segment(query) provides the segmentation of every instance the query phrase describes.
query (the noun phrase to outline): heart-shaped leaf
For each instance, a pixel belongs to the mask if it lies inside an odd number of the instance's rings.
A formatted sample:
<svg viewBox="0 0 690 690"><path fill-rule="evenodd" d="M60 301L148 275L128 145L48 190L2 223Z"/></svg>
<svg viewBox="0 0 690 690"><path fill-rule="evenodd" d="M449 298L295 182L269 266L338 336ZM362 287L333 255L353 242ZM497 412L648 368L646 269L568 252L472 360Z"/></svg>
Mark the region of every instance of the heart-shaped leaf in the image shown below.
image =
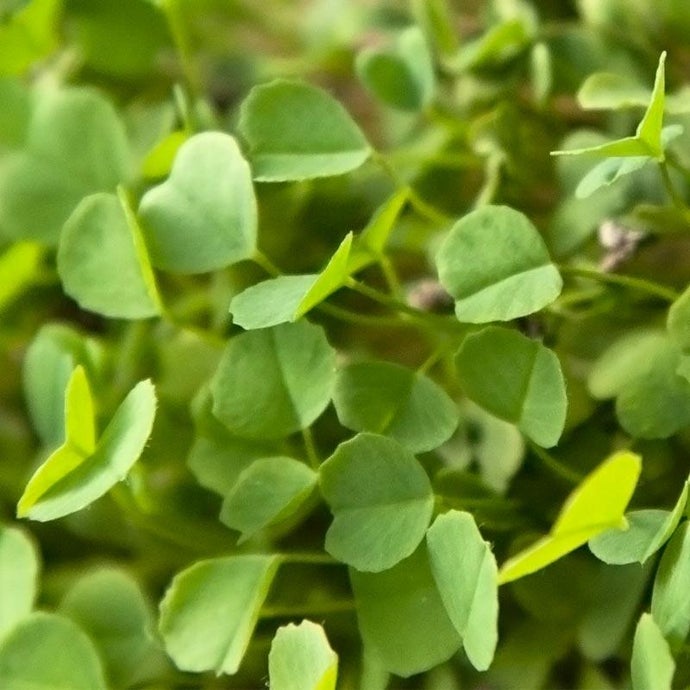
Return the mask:
<svg viewBox="0 0 690 690"><path fill-rule="evenodd" d="M427 543L431 567L437 587L449 617L461 638L465 652L476 669L481 671L489 669L498 640L498 585L496 561L488 543L483 540L472 515L464 512L451 511L437 517L427 533Z"/></svg>
<svg viewBox="0 0 690 690"><path fill-rule="evenodd" d="M585 543L590 539L610 528L623 528L627 526L624 516L624 511L634 491L641 469L641 458L633 453L624 451L614 454L588 475L566 500L557 519L548 535L504 563L499 572L499 583L503 584L530 574L547 566Z"/></svg>
<svg viewBox="0 0 690 690"><path fill-rule="evenodd" d="M394 108L412 111L420 110L429 104L434 95L435 81L433 60L424 35L419 27L413 26L400 32L392 46L384 48L366 48L358 54L356 61L357 73L367 88L384 103Z"/></svg>
<svg viewBox="0 0 690 690"><path fill-rule="evenodd" d="M220 515L221 521L229 527L242 533L241 543L259 531L291 516L312 493L318 478L315 472L303 463L288 457L271 457L257 460L240 474L233 488L224 500Z"/></svg>
<svg viewBox="0 0 690 690"><path fill-rule="evenodd" d="M200 273L218 269L251 257L256 250L257 210L249 165L244 159L233 137L219 132L204 132L189 139L179 148L168 180L147 192L142 199L139 208L139 215L153 265L164 270L183 273Z"/></svg>
<svg viewBox="0 0 690 690"><path fill-rule="evenodd" d="M68 384L65 396L65 442L36 471L28 483L17 507L17 516L42 521L52 520L80 510L102 496L125 477L142 452L152 429L156 403L154 388L150 381L142 381L131 391L116 411L100 439L96 443L94 413L90 390L83 368L77 366Z"/></svg>
<svg viewBox="0 0 690 690"><path fill-rule="evenodd" d="M101 191L113 192L118 184L130 177L130 157L124 127L110 103L93 90L72 88L43 93L36 103L30 120L24 149L8 157L0 170L0 223L12 237L34 239L50 244L56 244L63 224L83 197Z"/></svg>
<svg viewBox="0 0 690 690"><path fill-rule="evenodd" d="M276 80L269 83L254 87L241 106L239 130L249 144L251 161L255 179L270 182L305 179L343 174L363 165L372 152L365 137L344 108L325 91L302 82L283 80Z"/></svg>
<svg viewBox="0 0 690 690"><path fill-rule="evenodd" d="M230 674L236 673L252 637L261 607L267 595L279 564L277 556L246 555L199 561L176 575L161 602L159 628L166 650L179 669L193 672L212 671Z"/></svg>
<svg viewBox="0 0 690 690"><path fill-rule="evenodd" d="M409 451L392 439L365 432L339 445L334 454L320 466L320 482L322 493L335 518L326 535L326 550L337 559L362 571L377 572L388 569L412 553L423 538L432 514L434 500L430 482L423 468Z"/></svg>
<svg viewBox="0 0 690 690"><path fill-rule="evenodd" d="M550 447L557 443L564 427L567 403L564 379L557 356L539 342L530 339L518 332L499 327L492 326L466 337L457 354L455 359L462 386L469 398L495 416L514 424L527 436L540 445Z"/></svg>
<svg viewBox="0 0 690 690"><path fill-rule="evenodd" d="M446 661L461 648L461 639L450 620L436 586L425 548L421 547L410 556L391 568L379 573L360 572L351 567L349 573L356 604L359 627L364 643L366 654L371 656L374 662L384 670L405 677L425 671Z"/></svg>
<svg viewBox="0 0 690 690"><path fill-rule="evenodd" d="M280 627L273 638L269 655L269 680L271 690L335 690L337 677L338 657L330 647L322 627L305 619L298 625L290 624Z"/></svg>
<svg viewBox="0 0 690 690"><path fill-rule="evenodd" d="M0 640L20 621L31 613L36 596L39 570L39 557L35 546L22 530L0 524Z"/></svg>
<svg viewBox="0 0 690 690"><path fill-rule="evenodd" d="M555 300L562 290L562 279L557 269L551 262L546 246L536 229L525 215L505 206L486 206L468 214L454 225L441 246L436 258L440 282L455 300L455 312L460 321L474 323L511 320L538 311Z"/></svg>
<svg viewBox="0 0 690 690"><path fill-rule="evenodd" d="M85 198L77 207L65 224L58 251L58 269L65 291L84 308L112 318L139 319L160 315L162 308L154 277L140 231L123 192L119 198L112 194L100 193Z"/></svg>
<svg viewBox="0 0 690 690"><path fill-rule="evenodd" d="M10 689L39 689L68 688L72 690L108 690L102 666L94 645L84 632L72 621L59 615L37 612L19 622L0 643L0 687Z"/></svg>
<svg viewBox="0 0 690 690"><path fill-rule="evenodd" d="M386 362L367 362L350 365L339 371L334 392L333 401L341 424L356 431L366 431L390 436L414 453L430 451L438 447L451 436L458 423L458 408L441 387L425 376L398 365Z"/></svg>
<svg viewBox="0 0 690 690"><path fill-rule="evenodd" d="M235 434L250 438L279 438L309 426L324 410L330 401L335 375L335 353L328 343L323 329L302 320L292 324L285 324L268 329L247 332L231 338L212 381L213 413Z"/></svg>

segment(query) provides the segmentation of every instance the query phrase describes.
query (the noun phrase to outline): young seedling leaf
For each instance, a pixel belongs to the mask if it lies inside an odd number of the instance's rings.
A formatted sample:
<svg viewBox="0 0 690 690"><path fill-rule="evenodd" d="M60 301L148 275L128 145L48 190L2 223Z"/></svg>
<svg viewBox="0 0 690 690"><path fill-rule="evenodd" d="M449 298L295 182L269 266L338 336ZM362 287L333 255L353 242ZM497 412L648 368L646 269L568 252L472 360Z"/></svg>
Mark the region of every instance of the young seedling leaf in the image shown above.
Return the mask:
<svg viewBox="0 0 690 690"><path fill-rule="evenodd" d="M403 187L392 194L376 211L369 222L355 240L350 260L350 272L353 273L377 257L384 253L385 247L399 217L409 198L409 187Z"/></svg>
<svg viewBox="0 0 690 690"><path fill-rule="evenodd" d="M81 199L96 192L114 192L117 185L130 177L130 156L124 127L110 103L92 89L70 88L41 93L31 115L24 149L8 157L0 172L0 223L12 237L37 240L52 245L57 243L63 225Z"/></svg>
<svg viewBox="0 0 690 690"><path fill-rule="evenodd" d="M254 87L241 106L239 130L249 144L251 161L255 179L268 182L306 179L343 174L363 165L372 152L365 137L344 108L325 91L305 83L280 79Z"/></svg>
<svg viewBox="0 0 690 690"><path fill-rule="evenodd" d="M19 622L0 643L0 687L10 689L39 689L68 688L72 690L108 690L102 666L94 645L84 632L71 620L55 614L36 612Z"/></svg>
<svg viewBox="0 0 690 690"><path fill-rule="evenodd" d="M623 108L638 107L646 108L651 99L651 91L636 81L619 73L603 72L595 72L588 77L577 92L577 99L580 106L585 109L618 110Z"/></svg>
<svg viewBox="0 0 690 690"><path fill-rule="evenodd" d="M0 525L0 640L20 621L30 614L37 594L39 567L39 557L35 546L22 530L12 527Z"/></svg>
<svg viewBox="0 0 690 690"><path fill-rule="evenodd" d="M65 223L58 251L58 270L66 293L75 299L82 308L113 318L140 319L159 315L162 309L149 259L133 215L128 210L124 196L119 199L113 194L100 193L84 198Z"/></svg>
<svg viewBox="0 0 690 690"><path fill-rule="evenodd" d="M141 171L144 177L155 180L169 175L174 163L176 155L181 147L190 137L189 133L184 130L176 130L169 133L154 146L147 154L142 164Z"/></svg>
<svg viewBox="0 0 690 690"><path fill-rule="evenodd" d="M243 555L199 561L175 576L160 605L159 629L167 652L180 670L196 672L214 671L219 675L236 673L252 637L261 607L267 595L279 564L277 556Z"/></svg>
<svg viewBox="0 0 690 690"><path fill-rule="evenodd" d="M440 248L436 260L440 282L454 299L456 316L460 321L472 323L486 323L494 321L507 321L536 312L555 300L562 290L562 280L557 268L552 264L546 247L537 230L525 215L505 206L485 206L468 214L453 226Z"/></svg>
<svg viewBox="0 0 690 690"><path fill-rule="evenodd" d="M73 620L93 641L103 661L108 678L113 688L128 688L143 677L142 671L150 657L160 654L151 635L154 624L152 612L136 580L124 571L116 568L102 567L84 575L70 588L60 604L60 613Z"/></svg>
<svg viewBox="0 0 690 690"><path fill-rule="evenodd" d="M355 598L359 628L364 642L365 652L386 671L405 677L420 673L446 661L461 648L461 639L451 621L436 586L425 548L421 547L410 556L391 568L379 573L366 573L350 568L350 578Z"/></svg>
<svg viewBox="0 0 690 690"><path fill-rule="evenodd" d="M241 473L234 487L224 500L220 515L221 521L229 527L242 533L240 543L261 530L288 518L296 512L313 491L317 483L318 478L315 472L303 463L288 457L271 457L257 460Z"/></svg>
<svg viewBox="0 0 690 690"><path fill-rule="evenodd" d="M449 617L462 640L464 650L474 667L480 671L488 670L493 658L498 639L498 590L497 565L489 544L483 540L474 520L469 513L452 510L436 518L426 536L432 572L440 595Z"/></svg>
<svg viewBox="0 0 690 690"><path fill-rule="evenodd" d="M641 469L641 458L633 452L621 451L612 455L587 476L566 500L557 519L548 535L504 563L499 572L499 583L504 584L535 572L545 567L584 544L590 539L610 528L625 528L627 524L624 517L624 511L633 494Z"/></svg>
<svg viewBox="0 0 690 690"><path fill-rule="evenodd" d="M273 638L269 655L269 681L271 690L335 690L337 678L338 656L331 648L322 627L305 619L299 625L291 624L280 627Z"/></svg>
<svg viewBox="0 0 690 690"><path fill-rule="evenodd" d="M255 439L279 438L309 426L324 410L330 401L335 377L335 353L328 343L323 329L302 320L295 323L240 334L231 338L212 381L213 413L236 435Z"/></svg>
<svg viewBox="0 0 690 690"><path fill-rule="evenodd" d="M606 158L597 164L582 178L575 191L575 198L580 199L586 199L601 188L612 184L622 177L641 169L651 160L647 156L633 156L631 157L612 157Z"/></svg>
<svg viewBox="0 0 690 690"><path fill-rule="evenodd" d="M413 26L400 32L391 46L383 48L366 48L358 54L355 65L359 77L370 92L386 105L403 111L415 111L423 109L433 98L435 87L435 76L432 56L423 33L419 27Z"/></svg>
<svg viewBox="0 0 690 690"><path fill-rule="evenodd" d="M589 541L589 548L595 556L606 563L620 565L637 562L644 563L665 544L674 532L685 512L688 494L688 480L686 480L678 500L672 511L658 510L641 510L628 513L625 517L629 524L627 530L612 529L602 533Z"/></svg>
<svg viewBox="0 0 690 690"><path fill-rule="evenodd" d="M675 672L675 663L667 642L651 614L643 613L636 628L633 644L631 664L632 690L671 690L673 676Z"/></svg>
<svg viewBox="0 0 690 690"><path fill-rule="evenodd" d="M19 501L17 511L18 516L41 521L53 520L80 510L102 496L118 482L123 479L140 456L151 431L155 414L156 400L154 389L150 381L142 381L133 388L117 410L99 440L95 443L94 428L94 413L88 384L82 367L77 367L66 390L66 429L65 442L35 471Z"/></svg>
<svg viewBox="0 0 690 690"><path fill-rule="evenodd" d="M515 331L500 327L492 326L466 337L455 358L456 365L464 391L471 400L495 416L514 424L527 436L541 446L550 447L557 443L564 427L567 402L564 379L556 354L541 344Z"/></svg>
<svg viewBox="0 0 690 690"><path fill-rule="evenodd" d="M350 272L349 256L352 243L352 233L348 233L321 273L315 274L280 276L257 284L248 288L233 298L230 307L234 322L247 330L270 327L283 323L296 321L345 284Z"/></svg>
<svg viewBox="0 0 690 690"><path fill-rule="evenodd" d="M687 595L690 584L690 523L686 520L677 529L665 548L658 568L653 587L651 612L654 620L665 637L674 644L683 642L690 631L690 600Z"/></svg>
<svg viewBox="0 0 690 690"><path fill-rule="evenodd" d="M349 365L338 372L333 400L341 424L356 431L365 431L390 436L414 453L433 450L450 438L458 423L458 408L444 390L429 378L397 364L385 362L366 362Z"/></svg>
<svg viewBox="0 0 690 690"><path fill-rule="evenodd" d="M411 453L393 439L364 432L350 440L340 444L333 455L320 466L320 484L322 493L335 518L326 535L326 550L337 559L362 571L378 572L390 568L413 552L422 540L432 515L434 501L430 482L423 468Z"/></svg>
<svg viewBox="0 0 690 690"><path fill-rule="evenodd" d="M220 132L204 132L191 137L179 149L168 180L145 193L139 207L139 215L153 265L163 270L182 273L201 273L219 269L252 257L256 248L257 222L257 209L250 169L233 137Z"/></svg>

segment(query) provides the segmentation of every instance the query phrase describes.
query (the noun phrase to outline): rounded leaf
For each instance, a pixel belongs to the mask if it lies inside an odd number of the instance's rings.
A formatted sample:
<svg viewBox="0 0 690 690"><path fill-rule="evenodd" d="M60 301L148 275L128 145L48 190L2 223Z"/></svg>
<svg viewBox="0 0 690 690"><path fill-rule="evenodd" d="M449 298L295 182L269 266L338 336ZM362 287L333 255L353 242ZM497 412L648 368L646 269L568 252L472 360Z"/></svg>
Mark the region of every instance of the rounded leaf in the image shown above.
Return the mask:
<svg viewBox="0 0 690 690"><path fill-rule="evenodd" d="M370 362L353 364L339 371L334 392L333 401L341 424L356 431L366 431L390 436L414 453L430 451L448 440L457 426L459 417L456 405L440 386L427 377L399 365L386 362Z"/></svg>
<svg viewBox="0 0 690 690"><path fill-rule="evenodd" d="M93 643L81 629L70 620L59 615L36 612L20 622L0 643L0 687L10 689L39 689L68 688L72 690L107 690L101 663Z"/></svg>
<svg viewBox="0 0 690 690"><path fill-rule="evenodd" d="M556 354L541 344L515 331L493 326L467 336L458 351L455 361L464 391L471 400L497 417L514 424L527 436L540 446L551 447L557 443L564 428L567 405L565 382Z"/></svg>
<svg viewBox="0 0 690 690"><path fill-rule="evenodd" d="M289 624L279 628L273 639L269 656L269 680L271 690L335 690L337 677L338 657L330 647L322 627L305 619L300 625Z"/></svg>
<svg viewBox="0 0 690 690"><path fill-rule="evenodd" d="M261 607L267 595L279 563L277 557L256 555L219 558L200 561L176 575L161 602L159 628L167 652L180 670L196 672L210 671L232 674L237 671L254 631Z"/></svg>
<svg viewBox="0 0 690 690"><path fill-rule="evenodd" d="M305 179L343 174L361 166L372 152L367 140L342 105L321 89L301 82L284 80L277 80L254 87L241 106L239 129L249 145L251 161L255 179L262 181L280 181Z"/></svg>
<svg viewBox="0 0 690 690"><path fill-rule="evenodd" d="M470 213L455 224L441 246L436 258L440 282L455 300L455 312L460 321L472 323L485 323L493 321L507 321L536 312L555 300L561 292L562 280L557 268L552 264L545 244L537 230L525 215L508 207L488 205Z"/></svg>
<svg viewBox="0 0 690 690"><path fill-rule="evenodd" d="M177 154L168 180L148 191L140 202L139 215L153 265L161 269L183 273L200 273L218 269L251 257L256 249L257 210L250 170L233 137L220 132L204 132L194 136L183 143Z"/></svg>
<svg viewBox="0 0 690 690"><path fill-rule="evenodd" d="M335 375L335 353L328 343L323 329L302 320L292 324L285 324L268 329L246 332L230 339L212 381L213 413L235 434L250 438L279 438L309 426L324 410L330 401Z"/></svg>
<svg viewBox="0 0 690 690"><path fill-rule="evenodd" d="M66 293L75 299L82 308L113 318L139 319L159 315L161 308L147 254L139 235L140 230L114 194L100 193L84 198L66 222L61 236L57 260L58 270Z"/></svg>
<svg viewBox="0 0 690 690"><path fill-rule="evenodd" d="M671 690L673 676L675 672L675 663L668 644L651 614L643 613L635 631L631 663L631 670L632 690Z"/></svg>
<svg viewBox="0 0 690 690"><path fill-rule="evenodd" d="M337 559L362 571L378 572L391 567L412 553L423 538L432 515L434 499L429 479L421 465L409 451L391 438L365 433L339 445L334 454L320 466L320 482L322 493L335 518L326 535L326 550Z"/></svg>

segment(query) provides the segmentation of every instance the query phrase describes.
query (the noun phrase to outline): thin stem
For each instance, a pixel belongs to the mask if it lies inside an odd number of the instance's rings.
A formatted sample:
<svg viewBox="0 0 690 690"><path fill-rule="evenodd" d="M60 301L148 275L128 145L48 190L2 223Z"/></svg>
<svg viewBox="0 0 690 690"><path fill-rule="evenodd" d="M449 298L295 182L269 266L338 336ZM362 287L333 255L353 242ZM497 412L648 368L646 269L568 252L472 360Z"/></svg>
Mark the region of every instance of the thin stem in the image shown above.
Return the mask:
<svg viewBox="0 0 690 690"><path fill-rule="evenodd" d="M672 289L649 280L613 273L605 273L595 270L569 266L559 265L560 272L568 275L591 279L599 282L617 285L626 287L658 297L669 302L673 302L679 297L679 293Z"/></svg>
<svg viewBox="0 0 690 690"><path fill-rule="evenodd" d="M546 468L556 475L568 482L577 485L583 480L584 476L560 462L544 449L533 442L529 440L527 442L531 450L542 462Z"/></svg>
<svg viewBox="0 0 690 690"><path fill-rule="evenodd" d="M165 0L161 3L175 47L179 55L182 69L188 87L192 93L198 94L202 89L201 78L195 58L191 40L187 28L187 24L179 0Z"/></svg>
<svg viewBox="0 0 690 690"><path fill-rule="evenodd" d="M408 200L413 209L421 216L435 224L444 225L450 222L450 218L425 200L408 184L401 178L399 174L388 160L380 152L374 152L372 156L372 160L379 165L382 169L390 178L397 188L408 188Z"/></svg>
<svg viewBox="0 0 690 690"><path fill-rule="evenodd" d="M399 297L402 293L402 288L393 264L389 257L384 255L381 255L378 260L380 266L390 292L392 296Z"/></svg>
<svg viewBox="0 0 690 690"><path fill-rule="evenodd" d="M320 465L320 460L318 452L316 448L312 431L310 427L308 427L302 430L302 435L307 457L311 466L314 470L318 470Z"/></svg>
<svg viewBox="0 0 690 690"><path fill-rule="evenodd" d="M391 317L360 314L329 303L321 303L315 309L342 321L360 326L376 328L409 328L413 325L408 321L403 320L396 316Z"/></svg>
<svg viewBox="0 0 690 690"><path fill-rule="evenodd" d="M397 299L379 291L353 278L348 278L346 282L346 286L355 291L385 306L395 310L409 315L415 318L421 318L425 320L428 314L417 309Z"/></svg>
<svg viewBox="0 0 690 690"><path fill-rule="evenodd" d="M265 272L274 277L280 276L282 272L279 267L277 267L267 255L257 248L252 258L254 262L262 268Z"/></svg>
<svg viewBox="0 0 690 690"><path fill-rule="evenodd" d="M439 345L429 356L417 369L417 373L422 374L426 373L432 366L442 359L445 354L446 350L445 345Z"/></svg>
<svg viewBox="0 0 690 690"><path fill-rule="evenodd" d="M263 618L282 618L308 616L322 616L326 615L347 612L355 611L355 600L347 599L345 600L337 600L327 601L311 604L307 602L302 605L275 605L262 608L260 615Z"/></svg>
<svg viewBox="0 0 690 690"><path fill-rule="evenodd" d="M297 564L316 565L339 566L345 565L326 553L314 552L290 552L288 553L277 554L280 560L283 564Z"/></svg>
<svg viewBox="0 0 690 690"><path fill-rule="evenodd" d="M660 161L658 165L666 192L676 208L684 212L688 209L687 208L683 200L673 184L666 161Z"/></svg>

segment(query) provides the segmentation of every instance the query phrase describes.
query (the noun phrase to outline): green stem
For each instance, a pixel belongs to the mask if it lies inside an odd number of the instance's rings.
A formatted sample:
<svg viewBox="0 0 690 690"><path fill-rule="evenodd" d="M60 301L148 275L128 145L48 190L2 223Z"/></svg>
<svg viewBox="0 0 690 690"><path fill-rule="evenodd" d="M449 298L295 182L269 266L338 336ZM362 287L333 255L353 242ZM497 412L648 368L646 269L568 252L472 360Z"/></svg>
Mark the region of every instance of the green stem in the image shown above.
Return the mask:
<svg viewBox="0 0 690 690"><path fill-rule="evenodd" d="M560 272L568 275L590 279L603 283L611 284L629 288L655 296L669 302L673 302L679 297L679 293L672 289L649 280L613 273L606 273L591 269L559 265Z"/></svg>
<svg viewBox="0 0 690 690"><path fill-rule="evenodd" d="M278 557L283 564L323 565L331 566L341 566L345 565L328 554L319 552L289 552L278 554Z"/></svg>
<svg viewBox="0 0 690 690"><path fill-rule="evenodd" d="M410 328L412 325L409 321L403 320L396 316L392 317L361 314L325 302L318 305L316 309L332 317L355 325L374 328Z"/></svg>
<svg viewBox="0 0 690 690"><path fill-rule="evenodd" d="M568 467L559 461L544 449L528 439L528 445L533 454L539 458L547 469L569 483L577 485L583 480L584 476Z"/></svg>
<svg viewBox="0 0 690 690"><path fill-rule="evenodd" d="M403 293L402 288L393 264L389 257L384 255L381 255L378 260L381 269L391 295L397 298Z"/></svg>
<svg viewBox="0 0 690 690"><path fill-rule="evenodd" d="M302 430L302 435L307 457L312 468L318 471L320 464L319 454L316 448L312 431L310 427L308 427Z"/></svg>
<svg viewBox="0 0 690 690"><path fill-rule="evenodd" d="M408 200L413 209L421 216L435 224L441 225L445 225L449 223L451 219L425 200L408 184L403 180L389 161L380 153L375 151L372 155L372 160L379 165L382 169L390 178L397 188L406 188L408 191Z"/></svg>
<svg viewBox="0 0 690 690"><path fill-rule="evenodd" d="M254 262L258 265L267 273L273 277L281 276L282 272L279 267L277 267L267 255L257 248L252 258Z"/></svg>
<svg viewBox="0 0 690 690"><path fill-rule="evenodd" d="M188 87L191 93L197 94L201 92L202 88L201 78L195 58L191 40L187 28L187 24L179 0L165 0L160 4L165 14L172 39L179 56L182 69Z"/></svg>
<svg viewBox="0 0 690 690"><path fill-rule="evenodd" d="M658 165L666 192L676 208L683 212L687 211L687 208L684 202L674 185L670 175L668 166L665 160L659 162Z"/></svg>
<svg viewBox="0 0 690 690"><path fill-rule="evenodd" d="M277 605L262 608L260 615L263 618L292 618L308 616L322 616L339 613L355 611L355 604L354 600L347 599L345 600L335 600L322 602L314 604L305 603L304 605L287 605L283 606Z"/></svg>

